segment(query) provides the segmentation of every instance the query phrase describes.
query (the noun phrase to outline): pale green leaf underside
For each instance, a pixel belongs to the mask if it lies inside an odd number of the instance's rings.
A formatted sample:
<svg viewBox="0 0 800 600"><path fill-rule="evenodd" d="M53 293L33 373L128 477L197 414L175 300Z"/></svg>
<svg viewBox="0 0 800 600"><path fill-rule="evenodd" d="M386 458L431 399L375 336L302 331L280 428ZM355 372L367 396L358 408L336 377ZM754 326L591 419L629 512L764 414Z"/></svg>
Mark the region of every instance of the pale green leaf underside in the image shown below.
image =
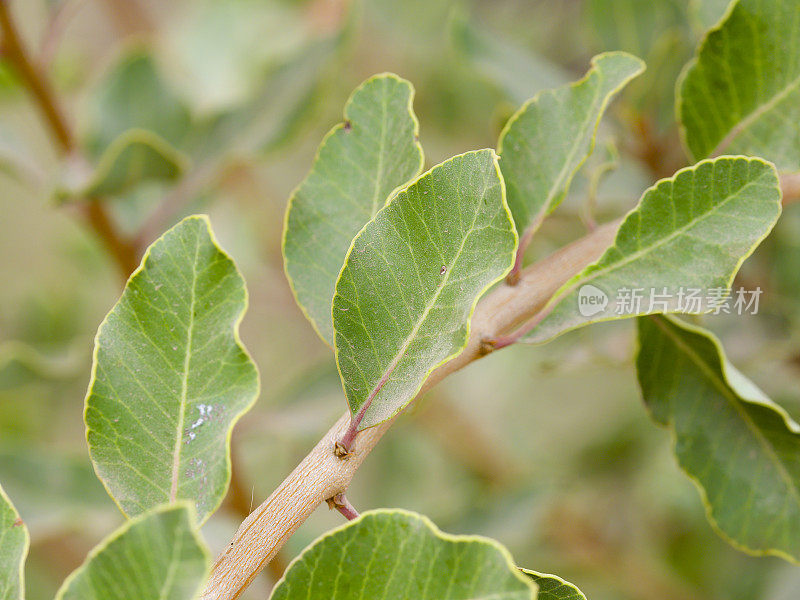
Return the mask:
<svg viewBox="0 0 800 600"><path fill-rule="evenodd" d="M196 597L207 573L209 556L196 528L192 511L185 505L157 508L126 523L92 550L83 565L73 572L64 583L56 596L56 600L190 600Z"/></svg>
<svg viewBox="0 0 800 600"><path fill-rule="evenodd" d="M98 157L121 135L133 129L150 131L177 148L181 148L191 125L191 117L187 108L182 101L167 85L159 73L155 61L147 52L137 49L125 55L100 83L91 100L92 105L90 129L87 144L93 157Z"/></svg>
<svg viewBox="0 0 800 600"><path fill-rule="evenodd" d="M447 535L438 530L426 517L401 510L380 510L366 513L359 518L321 537L305 550L291 565L272 593L271 600L352 600L357 598L391 600L528 600L536 599L536 586L515 568L507 551L495 541L476 537Z"/></svg>
<svg viewBox="0 0 800 600"><path fill-rule="evenodd" d="M800 560L800 427L779 407L729 364L718 341L708 332L666 315L639 319L639 353L637 359L637 371L643 397L654 419L672 430L678 462L699 487L710 518L724 537L740 549L759 554L775 554L795 561Z"/></svg>
<svg viewBox="0 0 800 600"><path fill-rule="evenodd" d="M323 339L333 344L333 328L331 320L331 306L337 278L352 240L359 231L384 205L391 192L421 172L423 164L423 154L417 138L418 124L412 109L413 89L410 83L392 74L373 76L355 90L345 106L343 123L336 126L323 140L311 170L289 200L283 244L286 272L299 303Z"/></svg>
<svg viewBox="0 0 800 600"><path fill-rule="evenodd" d="M28 531L2 487L0 487L0 600L23 600L24 592L24 563L29 549L29 536Z"/></svg>
<svg viewBox="0 0 800 600"><path fill-rule="evenodd" d="M552 298L545 310L550 312L523 340L536 343L544 341L566 331L595 322L659 312L675 312L679 310L682 290L699 289L702 302L685 312L704 312L708 310L708 290L728 288L741 264L772 229L780 213L780 192L777 175L772 165L760 159L741 157L719 157L679 171L672 178L664 179L645 192L638 206L629 213L618 230L614 244L593 264L567 282ZM581 314L581 289L608 298L605 308L585 316ZM640 306L633 309L626 299L625 289L639 289L644 297ZM665 295L666 304L650 305L650 289Z"/></svg>
<svg viewBox="0 0 800 600"><path fill-rule="evenodd" d="M759 155L772 161L782 170L800 170L800 130L796 125L800 119L800 8L795 0L739 0L720 24L710 30L696 57L688 66L679 89L678 108L686 143L691 154L697 159L720 153Z"/></svg>
<svg viewBox="0 0 800 600"><path fill-rule="evenodd" d="M229 439L234 422L253 404L259 388L257 369L238 340L238 325L246 308L247 298L244 282L234 263L217 245L206 217L196 216L184 219L150 246L139 269L132 275L120 299L101 325L96 338L93 375L86 401L85 417L90 454L99 477L120 507L128 515L140 514L159 504L183 498L195 501L201 521L217 508L225 494L230 476Z"/></svg>
<svg viewBox="0 0 800 600"><path fill-rule="evenodd" d="M529 101L509 120L500 136L497 150L501 157L501 168L506 183L508 202L520 235L531 226L536 224L562 201L568 190L572 178L593 150L596 132L601 118L612 97L630 81L644 70L644 63L634 56L621 52L608 52L592 58L592 67L583 79L567 86L539 93Z"/></svg>
<svg viewBox="0 0 800 600"><path fill-rule="evenodd" d="M532 578L536 583L538 587L538 593L537 600L586 600L585 596L577 587L555 575L540 573L526 569L522 569L522 572Z"/></svg>
<svg viewBox="0 0 800 600"><path fill-rule="evenodd" d="M438 365L459 353L467 342L470 316L482 292L510 270L518 241L505 200L503 185L494 151L488 149L466 153L444 161L397 193L354 240L338 281L333 304L336 356L347 400L354 418L364 410L360 428L372 427L396 414L415 396L428 374Z"/></svg>

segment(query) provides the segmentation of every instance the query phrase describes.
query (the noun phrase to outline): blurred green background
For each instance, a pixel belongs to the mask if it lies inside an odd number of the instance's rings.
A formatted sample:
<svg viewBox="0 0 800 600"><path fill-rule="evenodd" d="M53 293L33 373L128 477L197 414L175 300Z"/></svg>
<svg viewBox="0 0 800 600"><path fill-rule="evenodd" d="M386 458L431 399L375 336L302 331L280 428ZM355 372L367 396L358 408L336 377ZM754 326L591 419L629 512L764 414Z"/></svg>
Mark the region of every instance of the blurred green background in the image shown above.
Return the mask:
<svg viewBox="0 0 800 600"><path fill-rule="evenodd" d="M150 240L186 213L208 212L221 243L242 268L251 296L241 335L262 373L262 396L233 432L234 486L226 504L203 529L214 553L224 546L247 510L261 502L306 453L345 408L334 360L295 304L284 275L280 247L286 199L309 168L321 136L338 121L349 92L374 72L393 71L413 82L427 166L469 149L494 147L505 119L534 92L580 78L594 53L621 48L646 59L648 72L625 91L604 120L597 147L562 207L548 220L529 251L531 261L584 234L587 222L607 220L630 209L647 186L686 164L674 116L674 82L704 33L726 7L720 0L404 0L148 0L19 0L10 3L28 49L48 74L84 149L85 159L59 157L33 103L10 66L0 61L0 479L30 528L33 540L27 569L28 599L51 598L61 581L122 518L92 472L85 444L82 411L95 329L120 293L123 282L111 258L75 215L107 145L130 128L149 130L170 144L177 160L150 179L119 182L101 197L125 232L145 231ZM541 347L515 347L492 355L447 380L394 426L358 473L348 497L360 510L400 506L427 514L446 532L490 535L508 546L520 566L559 574L578 585L591 600L789 600L800 596L800 570L776 558L750 558L727 545L709 526L697 490L675 465L668 434L650 422L636 390L631 321L582 329ZM758 316L708 317L704 323L721 336L734 363L799 418L800 213L797 204L785 212L775 233L744 266L737 285L764 289ZM276 561L251 587L246 598L264 598L282 567L317 535L342 522L340 514L320 509L287 544Z"/></svg>

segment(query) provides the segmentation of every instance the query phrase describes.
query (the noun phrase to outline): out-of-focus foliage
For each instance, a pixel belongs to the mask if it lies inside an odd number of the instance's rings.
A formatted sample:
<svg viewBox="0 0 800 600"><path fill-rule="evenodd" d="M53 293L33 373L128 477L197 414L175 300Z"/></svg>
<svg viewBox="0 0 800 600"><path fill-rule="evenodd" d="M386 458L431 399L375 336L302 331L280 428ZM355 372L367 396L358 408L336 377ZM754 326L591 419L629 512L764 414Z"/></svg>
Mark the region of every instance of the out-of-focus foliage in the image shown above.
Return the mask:
<svg viewBox="0 0 800 600"><path fill-rule="evenodd" d="M535 92L579 79L596 53L624 49L647 61L647 72L624 89L599 128L597 149L530 247L529 258L540 258L586 231L578 215L601 222L627 212L648 185L688 164L674 119L675 80L705 34L724 12L726 1L499 0L490 2L446 0L266 0L142 2L156 28L149 37L125 41L102 0L72 0L54 29L48 11L60 1L10 1L30 49L53 46L47 69L83 142L102 137L84 163L58 160L15 71L0 61L0 421L0 479L32 533L26 592L30 600L51 598L63 580L122 518L91 472L80 414L91 362L91 337L123 288L102 247L73 220L73 203L54 209L53 192L65 189L76 200L102 164L102 153L130 128L96 129L104 119L97 100L129 57L138 55L186 118L188 132L175 136L153 124L130 125L164 141L187 160L160 162L172 155L146 144L125 157L139 165L96 192L127 231L138 231L148 210L166 205L168 214L150 231L146 244L186 214L208 210L222 244L241 268L250 293L250 308L240 328L264 381L261 398L234 434L235 487L246 508L268 495L342 411L342 391L333 358L296 305L283 273L280 246L286 200L308 171L320 140L341 118L344 102L358 83L377 72L392 71L415 84L421 139L430 166L462 151L493 147L505 122ZM400 419L360 470L348 495L359 508L401 506L427 514L446 531L485 534L501 541L519 562L576 581L590 600L789 600L800 594L800 574L781 560L751 558L730 547L709 528L695 489L675 463L668 434L655 427L640 406L632 362L632 322L618 322L581 329L541 347L513 348L484 359L439 385L409 416ZM788 206L771 237L745 264L736 283L763 288L759 315L708 317L704 322L720 336L732 361L795 419L799 419L798 211ZM280 553L287 559L341 521L339 514L317 511ZM228 501L203 527L214 552L221 550L242 517ZM257 579L244 598L265 598L274 575ZM607 148L617 148L618 159L609 171ZM137 90L123 90L120 111Z"/></svg>

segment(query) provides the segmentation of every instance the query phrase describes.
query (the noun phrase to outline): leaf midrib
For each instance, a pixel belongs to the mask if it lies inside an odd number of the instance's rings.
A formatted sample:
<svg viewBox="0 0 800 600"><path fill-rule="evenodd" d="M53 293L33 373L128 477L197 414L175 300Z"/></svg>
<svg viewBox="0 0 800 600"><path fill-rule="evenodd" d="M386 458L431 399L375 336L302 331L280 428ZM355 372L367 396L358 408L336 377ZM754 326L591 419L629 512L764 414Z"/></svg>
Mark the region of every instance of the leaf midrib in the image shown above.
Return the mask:
<svg viewBox="0 0 800 600"><path fill-rule="evenodd" d="M435 305L442 291L446 286L454 266L463 252L467 239L471 236L482 204L478 202L471 224L463 238L458 250L448 265L441 281L434 294L425 307L422 314L396 354L358 412L355 420L360 422L374 399L386 383L413 341L430 312ZM488 178L485 183L480 198L484 198L488 189Z"/></svg>
<svg viewBox="0 0 800 600"><path fill-rule="evenodd" d="M187 402L189 373L195 316L197 278L197 263L199 255L200 240L196 237L194 258L192 262L192 283L189 308L189 316L187 330L186 350L184 360L178 419L176 429L176 437L173 456L170 496L170 501L175 502L177 497L180 467L180 457L183 439L183 431L185 423L186 404Z"/></svg>
<svg viewBox="0 0 800 600"><path fill-rule="evenodd" d="M785 87L775 94L767 101L759 105L735 125L730 130L713 150L709 156L712 157L720 155L729 146L749 127L781 102L792 92L800 86L800 73L795 78L788 83Z"/></svg>
<svg viewBox="0 0 800 600"><path fill-rule="evenodd" d="M740 417L759 444L772 459L778 472L797 502L798 507L800 507L800 493L791 475L774 449L755 423L740 404L745 401L735 396L728 385L720 379L711 367L689 346L683 340L656 318L654 322L673 342L700 370L729 403Z"/></svg>
<svg viewBox="0 0 800 600"><path fill-rule="evenodd" d="M580 165L572 169L569 168L583 142L587 139L581 134L570 149L559 173L548 191L546 198L529 227L538 226L541 222L542 217L547 213L555 197L565 186L565 181L569 174L574 174L580 167ZM580 126L580 131L584 131L592 120L592 117L595 113L594 109L599 99L604 79L599 70L595 70L599 79L598 84L595 88L591 103L585 119ZM596 134L596 128L591 133L589 142L591 146L592 139ZM599 125L600 118L602 118L602 110L599 116L594 122ZM568 92L573 92L575 88L570 86Z"/></svg>

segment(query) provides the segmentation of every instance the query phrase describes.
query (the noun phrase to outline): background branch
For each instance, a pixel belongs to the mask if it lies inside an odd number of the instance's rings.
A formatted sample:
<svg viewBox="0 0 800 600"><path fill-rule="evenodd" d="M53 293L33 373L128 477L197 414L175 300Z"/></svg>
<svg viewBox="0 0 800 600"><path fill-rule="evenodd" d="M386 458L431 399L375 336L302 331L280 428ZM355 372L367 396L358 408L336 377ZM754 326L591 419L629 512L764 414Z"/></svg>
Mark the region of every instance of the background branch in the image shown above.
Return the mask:
<svg viewBox="0 0 800 600"><path fill-rule="evenodd" d="M26 51L10 11L8 0L0 0L0 29L3 35L2 44L3 55L14 68L29 91L41 113L61 153L68 156L78 154L79 150L72 130L67 121L48 80ZM122 235L113 222L105 206L99 198L88 198L78 207L82 216L104 244L118 266L123 278L127 278L138 264L138 255L134 245Z"/></svg>

